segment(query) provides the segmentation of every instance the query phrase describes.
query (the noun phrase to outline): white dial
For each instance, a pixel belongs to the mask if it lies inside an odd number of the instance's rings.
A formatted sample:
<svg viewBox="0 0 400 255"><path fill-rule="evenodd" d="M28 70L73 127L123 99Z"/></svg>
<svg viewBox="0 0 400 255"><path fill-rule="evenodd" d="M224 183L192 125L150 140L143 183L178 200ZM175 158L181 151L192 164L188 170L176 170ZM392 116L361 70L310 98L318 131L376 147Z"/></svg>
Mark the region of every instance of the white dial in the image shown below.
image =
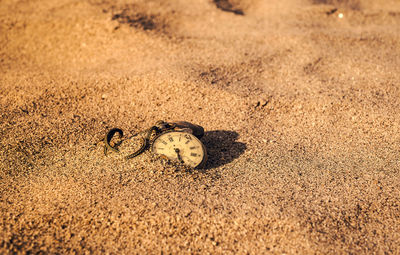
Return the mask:
<svg viewBox="0 0 400 255"><path fill-rule="evenodd" d="M157 154L163 155L172 160L176 160L187 165L191 167L201 167L205 162L207 158L207 153L205 147L201 141L193 135L189 133L173 131L171 132L164 133L156 137L152 145L152 151Z"/></svg>

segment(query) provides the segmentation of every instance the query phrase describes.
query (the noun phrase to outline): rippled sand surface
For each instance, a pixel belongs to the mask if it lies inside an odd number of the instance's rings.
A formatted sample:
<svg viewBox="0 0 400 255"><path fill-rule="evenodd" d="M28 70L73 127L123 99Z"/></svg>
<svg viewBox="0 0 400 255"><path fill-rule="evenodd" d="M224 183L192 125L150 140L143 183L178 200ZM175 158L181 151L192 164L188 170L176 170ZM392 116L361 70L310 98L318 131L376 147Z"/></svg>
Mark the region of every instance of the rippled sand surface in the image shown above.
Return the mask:
<svg viewBox="0 0 400 255"><path fill-rule="evenodd" d="M396 0L291 0L273 1L251 0L140 0L134 1L86 0L34 1L0 0L0 253L38 253L193 254L270 254L400 254L400 2ZM205 169L193 170L163 160L147 152L127 162L116 155L104 156L101 140L109 128L120 127L129 137L153 125L158 120L183 120L202 125L206 132L202 140L208 150L208 160ZM139 146L133 139L132 146Z"/></svg>

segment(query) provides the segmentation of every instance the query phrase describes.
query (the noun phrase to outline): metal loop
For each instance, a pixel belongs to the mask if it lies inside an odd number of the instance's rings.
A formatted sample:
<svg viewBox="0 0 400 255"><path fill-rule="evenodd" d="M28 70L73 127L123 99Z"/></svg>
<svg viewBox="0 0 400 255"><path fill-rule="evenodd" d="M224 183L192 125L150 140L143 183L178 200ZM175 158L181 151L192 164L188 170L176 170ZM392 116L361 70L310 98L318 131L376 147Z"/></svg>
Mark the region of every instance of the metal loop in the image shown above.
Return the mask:
<svg viewBox="0 0 400 255"><path fill-rule="evenodd" d="M149 129L144 132L146 132L145 137L142 138L142 142L141 146L138 150L124 158L129 159L136 157L145 151L148 147L151 141L151 137L154 132L154 137L163 132L174 129L177 125L174 123L169 123L161 120L156 122L154 126L150 127ZM119 133L119 134L122 139L123 133L122 129L116 128L112 128L106 135L104 141L105 144L104 149L104 154L107 155L108 150L119 153L120 151L116 148L111 146L110 143L115 133Z"/></svg>
<svg viewBox="0 0 400 255"><path fill-rule="evenodd" d="M112 128L106 135L104 141L105 144L104 149L104 154L107 155L108 150L110 150L119 153L119 151L118 149L111 146L110 144L111 140L113 137L115 133L119 133L119 134L122 139L123 135L123 131L121 129L117 128Z"/></svg>

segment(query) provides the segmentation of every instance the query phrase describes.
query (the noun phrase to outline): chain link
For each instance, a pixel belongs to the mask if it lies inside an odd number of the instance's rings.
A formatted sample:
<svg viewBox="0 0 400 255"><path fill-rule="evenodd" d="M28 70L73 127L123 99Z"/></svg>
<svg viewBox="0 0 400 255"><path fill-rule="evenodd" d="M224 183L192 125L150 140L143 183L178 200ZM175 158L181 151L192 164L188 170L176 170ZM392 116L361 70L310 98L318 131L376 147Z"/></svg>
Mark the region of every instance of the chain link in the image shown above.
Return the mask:
<svg viewBox="0 0 400 255"><path fill-rule="evenodd" d="M161 120L156 122L153 126L146 130L138 134L145 133L145 137L142 137L141 146L138 150L131 154L125 157L127 159L131 159L138 156L146 150L153 139L159 134L166 131L174 129L176 125L172 123L169 123ZM122 130L118 128L114 128L110 130L109 130L106 135L104 139L104 153L106 156L109 150L111 150L109 151L120 153L120 151L116 148L110 145L110 143L115 133L119 134L120 138L122 138L123 134Z"/></svg>

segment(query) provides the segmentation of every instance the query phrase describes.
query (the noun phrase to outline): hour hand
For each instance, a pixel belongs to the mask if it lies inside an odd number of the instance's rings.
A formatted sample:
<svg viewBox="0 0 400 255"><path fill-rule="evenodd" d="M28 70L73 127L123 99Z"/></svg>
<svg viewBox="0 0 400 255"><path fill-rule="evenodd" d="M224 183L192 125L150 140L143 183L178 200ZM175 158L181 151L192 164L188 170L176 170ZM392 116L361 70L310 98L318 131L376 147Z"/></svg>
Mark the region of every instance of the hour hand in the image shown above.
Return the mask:
<svg viewBox="0 0 400 255"><path fill-rule="evenodd" d="M179 162L184 163L181 157L179 152L181 151L177 148L174 149L177 155L178 161L181 161Z"/></svg>

